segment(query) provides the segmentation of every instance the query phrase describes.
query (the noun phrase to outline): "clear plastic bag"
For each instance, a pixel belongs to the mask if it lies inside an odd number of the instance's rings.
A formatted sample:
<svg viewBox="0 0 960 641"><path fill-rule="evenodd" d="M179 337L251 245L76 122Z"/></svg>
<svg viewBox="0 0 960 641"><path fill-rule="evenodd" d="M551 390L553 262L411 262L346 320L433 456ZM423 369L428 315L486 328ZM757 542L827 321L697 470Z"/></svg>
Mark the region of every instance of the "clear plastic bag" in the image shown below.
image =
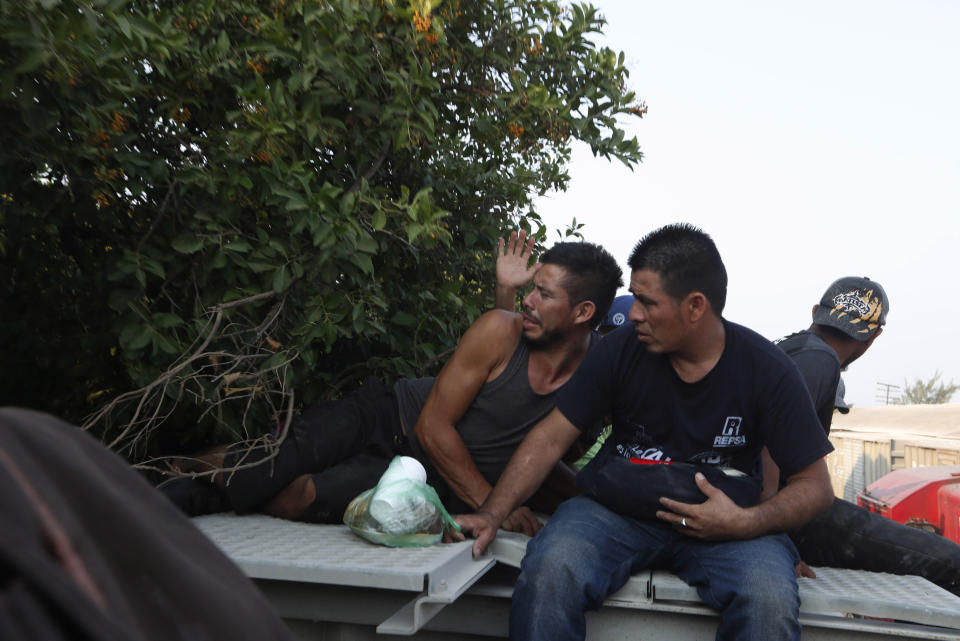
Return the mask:
<svg viewBox="0 0 960 641"><path fill-rule="evenodd" d="M343 522L356 534L372 542L392 547L415 547L428 546L441 541L446 529L451 528L460 532L460 528L445 509L436 492L432 487L415 475L412 479L405 468L404 457L395 457L376 487L362 493L352 500L345 511Z"/></svg>

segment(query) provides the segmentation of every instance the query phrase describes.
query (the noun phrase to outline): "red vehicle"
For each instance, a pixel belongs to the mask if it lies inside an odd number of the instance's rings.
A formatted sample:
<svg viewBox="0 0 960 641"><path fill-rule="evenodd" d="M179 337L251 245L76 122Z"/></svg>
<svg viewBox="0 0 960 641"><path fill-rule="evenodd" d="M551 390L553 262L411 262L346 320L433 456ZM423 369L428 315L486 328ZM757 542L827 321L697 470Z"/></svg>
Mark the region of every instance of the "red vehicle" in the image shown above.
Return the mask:
<svg viewBox="0 0 960 641"><path fill-rule="evenodd" d="M857 494L857 503L861 506L900 523L938 533L960 544L960 465L920 467L896 470L882 477Z"/></svg>

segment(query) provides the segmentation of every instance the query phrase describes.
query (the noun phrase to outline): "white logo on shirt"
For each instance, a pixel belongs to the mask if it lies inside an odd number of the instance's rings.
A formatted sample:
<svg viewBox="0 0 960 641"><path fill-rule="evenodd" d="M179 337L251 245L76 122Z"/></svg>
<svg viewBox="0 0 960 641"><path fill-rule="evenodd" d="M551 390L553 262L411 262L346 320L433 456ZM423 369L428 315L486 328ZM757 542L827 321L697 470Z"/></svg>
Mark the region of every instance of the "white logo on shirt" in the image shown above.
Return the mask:
<svg viewBox="0 0 960 641"><path fill-rule="evenodd" d="M738 447L746 444L746 437L740 434L740 430L742 423L742 417L736 416L731 416L726 418L725 422L720 435L716 436L714 442L714 447Z"/></svg>
<svg viewBox="0 0 960 641"><path fill-rule="evenodd" d="M634 459L644 461L666 463L672 461L671 457L666 454L660 447L644 447L637 445L629 445L617 444L616 451L622 456L629 459Z"/></svg>

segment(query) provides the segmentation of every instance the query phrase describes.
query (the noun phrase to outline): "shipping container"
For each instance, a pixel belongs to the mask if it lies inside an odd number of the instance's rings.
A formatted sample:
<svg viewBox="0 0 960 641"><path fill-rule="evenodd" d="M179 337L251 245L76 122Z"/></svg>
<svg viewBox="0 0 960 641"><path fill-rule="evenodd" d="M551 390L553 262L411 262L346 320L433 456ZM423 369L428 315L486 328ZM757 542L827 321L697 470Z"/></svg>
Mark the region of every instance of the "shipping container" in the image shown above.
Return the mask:
<svg viewBox="0 0 960 641"><path fill-rule="evenodd" d="M960 465L960 440L952 439L916 439L904 444L904 467L908 468L947 465Z"/></svg>
<svg viewBox="0 0 960 641"><path fill-rule="evenodd" d="M857 493L871 483L891 471L892 462L893 439L885 434L852 432L844 431L831 431L830 440L835 449L826 459L835 495L848 501L855 502Z"/></svg>
<svg viewBox="0 0 960 641"><path fill-rule="evenodd" d="M874 407L855 407L847 414L835 413L830 438L836 450L826 458L836 496L854 502L859 491L891 471L903 468L924 467L934 465L960 465L960 404L938 405L897 405Z"/></svg>

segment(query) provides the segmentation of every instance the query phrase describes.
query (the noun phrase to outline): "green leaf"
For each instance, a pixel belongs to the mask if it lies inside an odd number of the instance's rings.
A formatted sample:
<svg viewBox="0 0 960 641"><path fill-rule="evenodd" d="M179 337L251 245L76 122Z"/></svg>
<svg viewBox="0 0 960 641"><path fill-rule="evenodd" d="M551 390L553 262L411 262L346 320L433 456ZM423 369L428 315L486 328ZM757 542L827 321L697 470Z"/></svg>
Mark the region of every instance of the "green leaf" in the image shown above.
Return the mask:
<svg viewBox="0 0 960 641"><path fill-rule="evenodd" d="M369 255L361 253L355 253L350 256L350 262L351 262L362 270L365 274L372 274L374 269L372 261Z"/></svg>
<svg viewBox="0 0 960 641"><path fill-rule="evenodd" d="M197 252L203 247L204 243L203 239L197 237L191 234L181 234L172 240L171 247L176 251L183 254L191 254Z"/></svg>
<svg viewBox="0 0 960 641"><path fill-rule="evenodd" d="M46 49L38 46L32 48L27 55L23 57L19 65L14 68L14 73L24 73L31 72L42 66L46 61L49 55Z"/></svg>
<svg viewBox="0 0 960 641"><path fill-rule="evenodd" d="M301 194L288 190L281 190L279 193L288 199L285 207L286 211L295 211L308 209L308 203Z"/></svg>
<svg viewBox="0 0 960 641"><path fill-rule="evenodd" d="M290 274L286 266L283 266L275 272L273 279L272 286L273 290L279 293L285 291L290 285L292 281Z"/></svg>
<svg viewBox="0 0 960 641"><path fill-rule="evenodd" d="M153 315L153 322L157 327L166 328L179 326L183 324L183 320L177 315L169 313L157 313Z"/></svg>
<svg viewBox="0 0 960 641"><path fill-rule="evenodd" d="M353 213L355 207L357 195L356 192L351 192L343 196L340 201L340 213L343 215L349 215Z"/></svg>
<svg viewBox="0 0 960 641"><path fill-rule="evenodd" d="M119 338L121 344L125 344L126 349L134 350L138 350L143 348L150 343L155 333L154 329L148 325L133 325L126 328L121 334Z"/></svg>
<svg viewBox="0 0 960 641"><path fill-rule="evenodd" d="M375 253L379 250L379 245L374 239L369 236L363 236L358 239L356 247L360 251L367 253Z"/></svg>
<svg viewBox="0 0 960 641"><path fill-rule="evenodd" d="M251 261L247 261L246 265L255 273L261 273L269 271L276 269L276 266L272 264Z"/></svg>
<svg viewBox="0 0 960 641"><path fill-rule="evenodd" d="M415 326L417 321L415 317L408 313L400 311L395 314L391 320L392 323L406 327L411 327Z"/></svg>
<svg viewBox="0 0 960 641"><path fill-rule="evenodd" d="M155 349L167 354L178 354L180 351L175 344L166 337L159 333L154 334L152 342Z"/></svg>
<svg viewBox="0 0 960 641"><path fill-rule="evenodd" d="M111 291L108 298L108 306L113 310L118 313L126 311L131 301L135 299L138 295L137 291L126 289Z"/></svg>
<svg viewBox="0 0 960 641"><path fill-rule="evenodd" d="M424 226L418 223L411 223L407 228L408 242L413 243L419 236L423 232Z"/></svg>
<svg viewBox="0 0 960 641"><path fill-rule="evenodd" d="M289 358L289 357L285 350L271 355L260 365L259 372L267 372L283 365Z"/></svg>
<svg viewBox="0 0 960 641"><path fill-rule="evenodd" d="M165 271L162 265L154 259L146 256L141 256L140 263L143 269L161 278L165 278Z"/></svg>
<svg viewBox="0 0 960 641"><path fill-rule="evenodd" d="M226 55L230 50L230 40L226 30L222 30L219 35L217 39L217 49L221 55Z"/></svg>
<svg viewBox="0 0 960 641"><path fill-rule="evenodd" d="M250 243L244 239L239 239L226 243L223 247L223 249L237 252L241 253L245 253L250 251L252 247Z"/></svg>
<svg viewBox="0 0 960 641"><path fill-rule="evenodd" d="M121 15L115 16L115 21L122 34L129 39L132 34L131 26L129 22L125 17Z"/></svg>

